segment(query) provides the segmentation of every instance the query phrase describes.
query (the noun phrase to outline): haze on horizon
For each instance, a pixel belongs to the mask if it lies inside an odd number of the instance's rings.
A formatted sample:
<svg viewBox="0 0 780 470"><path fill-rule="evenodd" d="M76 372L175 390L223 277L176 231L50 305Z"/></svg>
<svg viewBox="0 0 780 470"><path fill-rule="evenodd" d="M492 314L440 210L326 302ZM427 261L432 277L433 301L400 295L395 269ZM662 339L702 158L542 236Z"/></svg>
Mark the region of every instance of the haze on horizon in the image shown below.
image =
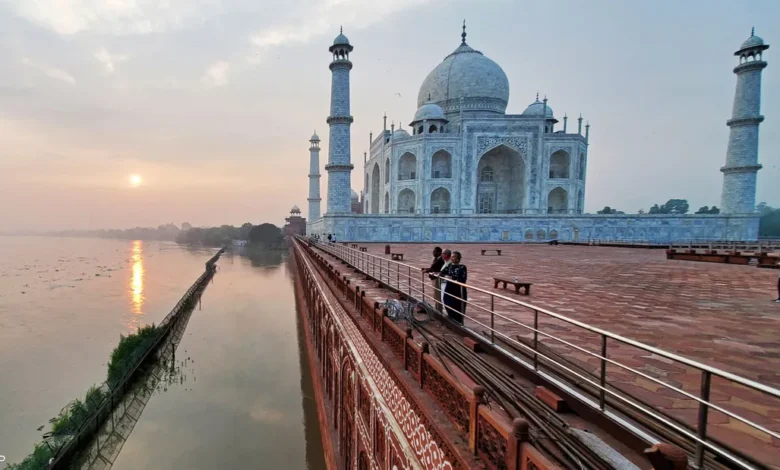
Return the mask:
<svg viewBox="0 0 780 470"><path fill-rule="evenodd" d="M591 125L585 211L593 212L607 205L629 213L674 198L689 199L692 212L702 205L720 205L722 175L735 82L733 53L754 27L771 47L764 56L769 65L763 74L762 115L757 200L780 206L780 36L780 3L774 0L657 2L576 1L528 2L505 0L395 0L377 3L360 0L137 0L132 2L36 0L0 0L0 231L118 228L188 222L198 226L270 222L280 225L294 203L306 211L309 136L315 129L322 139L321 169L327 161L330 78L328 48L341 25L354 47L351 77L353 189L362 190L362 163L370 132L380 132L385 111L389 122L408 124L414 114L418 89L426 75L460 43L460 23L466 18L469 44L500 64L510 80L509 113L521 113L538 92L546 96L560 121L566 112L573 127L580 112ZM328 175L322 170L323 212Z"/></svg>

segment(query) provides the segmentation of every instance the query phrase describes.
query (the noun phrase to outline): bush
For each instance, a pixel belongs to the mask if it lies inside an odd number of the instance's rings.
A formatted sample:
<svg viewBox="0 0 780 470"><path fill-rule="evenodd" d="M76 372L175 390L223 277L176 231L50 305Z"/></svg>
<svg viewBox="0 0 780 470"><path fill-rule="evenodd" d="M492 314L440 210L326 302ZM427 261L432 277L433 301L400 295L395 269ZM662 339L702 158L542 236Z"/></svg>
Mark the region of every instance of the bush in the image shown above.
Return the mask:
<svg viewBox="0 0 780 470"><path fill-rule="evenodd" d="M24 460L16 464L8 464L7 469L10 470L39 470L47 467L50 459L54 456L48 446L44 443L40 443L35 446L34 452L26 457Z"/></svg>
<svg viewBox="0 0 780 470"><path fill-rule="evenodd" d="M139 328L137 332L128 336L120 335L120 341L116 348L112 351L108 366L107 381L111 387L118 383L132 366L149 348L157 338L160 332L159 328L152 324L151 326L147 325Z"/></svg>

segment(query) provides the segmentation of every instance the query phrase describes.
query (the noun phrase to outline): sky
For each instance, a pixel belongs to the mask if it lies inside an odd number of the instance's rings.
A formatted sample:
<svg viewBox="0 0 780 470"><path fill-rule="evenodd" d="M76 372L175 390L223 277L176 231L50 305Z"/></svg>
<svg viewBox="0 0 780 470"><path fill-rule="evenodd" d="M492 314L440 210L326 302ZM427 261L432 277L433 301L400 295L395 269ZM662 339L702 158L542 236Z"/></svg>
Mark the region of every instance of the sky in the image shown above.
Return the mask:
<svg viewBox="0 0 780 470"><path fill-rule="evenodd" d="M271 222L281 225L293 204L307 211L309 140L315 129L323 140L320 164L327 162L330 73L328 48L341 25L354 47L351 77L353 189L362 190L362 153L368 149L369 131L380 132L385 111L389 122L408 124L415 113L417 92L427 74L460 44L461 22L467 20L468 44L500 64L511 83L508 113L521 113L538 92L546 96L557 117L582 115L591 125L585 208L590 213L608 205L630 213L673 198L688 199L692 208L720 203L722 175L735 82L733 53L754 27L771 47L763 57L769 64L763 74L761 135L757 200L780 207L780 1L695 0L687 1L562 0L554 2L505 0L183 0L0 0L0 230L33 230L119 228L188 222L198 226ZM143 177L140 187L130 185L131 174ZM323 169L322 194L324 212L327 177Z"/></svg>

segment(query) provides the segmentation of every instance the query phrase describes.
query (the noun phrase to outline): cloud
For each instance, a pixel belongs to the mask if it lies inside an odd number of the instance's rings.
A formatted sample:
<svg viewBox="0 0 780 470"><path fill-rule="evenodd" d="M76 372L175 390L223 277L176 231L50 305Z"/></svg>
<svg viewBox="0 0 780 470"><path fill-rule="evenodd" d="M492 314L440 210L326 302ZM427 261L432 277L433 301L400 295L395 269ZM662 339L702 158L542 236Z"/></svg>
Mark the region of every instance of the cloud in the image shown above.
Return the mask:
<svg viewBox="0 0 780 470"><path fill-rule="evenodd" d="M413 7L428 3L430 0L395 0L388 2L371 2L363 0L319 0L318 4L311 8L301 12L298 16L285 23L267 28L250 35L250 40L253 45L261 49L293 43L306 43L316 37L329 33L335 36L340 25L350 29L364 29L383 20L388 16Z"/></svg>
<svg viewBox="0 0 780 470"><path fill-rule="evenodd" d="M64 70L38 63L28 58L23 58L22 62L23 64L40 71L49 77L55 79L71 84L77 83L75 77L65 71Z"/></svg>
<svg viewBox="0 0 780 470"><path fill-rule="evenodd" d="M201 80L204 86L209 87L207 88L221 87L227 84L229 80L230 70L230 63L223 61L218 61L209 66Z"/></svg>
<svg viewBox="0 0 780 470"><path fill-rule="evenodd" d="M5 0L17 14L38 25L64 35L69 35L89 31L118 35L129 34L145 34L189 27L203 22L217 11L221 4L220 0L94 0Z"/></svg>
<svg viewBox="0 0 780 470"><path fill-rule="evenodd" d="M105 69L108 74L113 74L115 71L117 63L127 60L126 56L122 55L113 55L108 52L104 47L101 47L94 55L97 60L103 65Z"/></svg>

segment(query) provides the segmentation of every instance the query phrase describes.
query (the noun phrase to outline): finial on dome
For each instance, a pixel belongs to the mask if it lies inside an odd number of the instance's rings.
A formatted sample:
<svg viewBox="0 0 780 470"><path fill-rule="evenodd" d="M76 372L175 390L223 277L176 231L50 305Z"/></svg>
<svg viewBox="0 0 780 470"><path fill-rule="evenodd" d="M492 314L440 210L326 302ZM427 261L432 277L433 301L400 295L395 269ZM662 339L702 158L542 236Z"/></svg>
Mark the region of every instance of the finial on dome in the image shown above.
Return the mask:
<svg viewBox="0 0 780 470"><path fill-rule="evenodd" d="M429 91L428 96L428 102L430 102L432 98L431 99L431 94Z"/></svg>
<svg viewBox="0 0 780 470"><path fill-rule="evenodd" d="M466 44L466 35L467 37L466 30L466 21L464 18L463 22L461 38L462 36L462 44Z"/></svg>
<svg viewBox="0 0 780 470"><path fill-rule="evenodd" d="M539 101L539 92L537 92L536 95L536 101Z"/></svg>
<svg viewBox="0 0 780 470"><path fill-rule="evenodd" d="M343 26L344 25L340 26L340 34L343 34Z"/></svg>
<svg viewBox="0 0 780 470"><path fill-rule="evenodd" d="M751 37L753 37L755 32L755 27L752 27L751 30Z"/></svg>

